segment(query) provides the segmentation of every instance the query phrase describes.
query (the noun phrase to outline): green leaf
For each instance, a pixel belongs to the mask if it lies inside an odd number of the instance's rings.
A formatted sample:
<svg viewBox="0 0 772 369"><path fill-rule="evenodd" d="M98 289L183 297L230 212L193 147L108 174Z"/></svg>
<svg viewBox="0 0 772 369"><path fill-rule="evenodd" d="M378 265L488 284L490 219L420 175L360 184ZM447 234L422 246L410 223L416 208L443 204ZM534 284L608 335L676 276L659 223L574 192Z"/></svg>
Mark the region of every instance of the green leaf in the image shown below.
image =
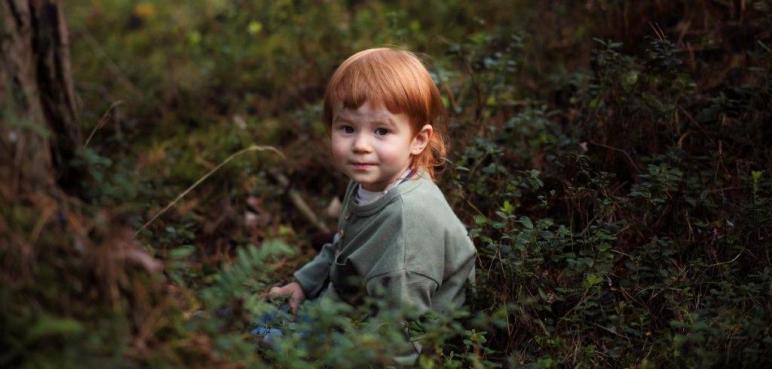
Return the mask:
<svg viewBox="0 0 772 369"><path fill-rule="evenodd" d="M586 288L590 288L602 282L603 278L602 277L595 274L588 274L585 279L583 283L583 287Z"/></svg>
<svg viewBox="0 0 772 369"><path fill-rule="evenodd" d="M77 334L83 331L84 328L80 322L76 320L68 318L62 318L49 315L43 315L37 320L28 333L28 337L34 340L45 336L60 335L67 336Z"/></svg>

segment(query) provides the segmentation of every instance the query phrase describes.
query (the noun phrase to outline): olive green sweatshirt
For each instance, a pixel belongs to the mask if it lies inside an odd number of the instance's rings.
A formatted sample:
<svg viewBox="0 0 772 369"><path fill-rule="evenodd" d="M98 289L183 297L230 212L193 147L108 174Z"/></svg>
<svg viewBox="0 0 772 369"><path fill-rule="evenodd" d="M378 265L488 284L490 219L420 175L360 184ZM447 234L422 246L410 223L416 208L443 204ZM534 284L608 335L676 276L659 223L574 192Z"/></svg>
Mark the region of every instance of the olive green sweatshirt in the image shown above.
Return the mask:
<svg viewBox="0 0 772 369"><path fill-rule="evenodd" d="M440 311L461 305L465 298L465 284L474 282L475 249L464 226L453 212L441 191L426 173L420 173L400 184L375 201L361 206L355 203L357 185L351 182L347 189L339 221L339 230L333 242L325 245L317 256L293 275L309 299L322 295L330 295L352 304L359 304L365 295L386 299L387 304L397 307L412 306L421 313L431 310Z"/></svg>

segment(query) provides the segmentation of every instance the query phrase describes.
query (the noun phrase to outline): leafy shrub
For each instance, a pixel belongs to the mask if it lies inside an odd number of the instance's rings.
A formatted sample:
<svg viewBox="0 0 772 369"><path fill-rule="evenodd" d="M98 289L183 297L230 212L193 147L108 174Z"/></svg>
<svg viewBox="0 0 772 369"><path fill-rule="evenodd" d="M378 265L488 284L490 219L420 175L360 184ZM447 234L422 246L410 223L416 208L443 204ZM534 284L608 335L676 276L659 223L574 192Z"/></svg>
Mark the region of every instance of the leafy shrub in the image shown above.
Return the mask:
<svg viewBox="0 0 772 369"><path fill-rule="evenodd" d="M423 368L564 367L759 367L770 366L770 231L772 227L772 160L770 120L770 11L764 2L692 4L688 2L595 2L554 4L436 1L425 3L208 1L184 4L114 0L103 2L66 2L73 37L73 65L83 109L84 128L94 130L93 139L73 164L88 168L89 197L66 214L52 215L46 197L6 199L0 210L1 320L1 367L152 366L319 368L381 366L407 346L406 337L419 338L425 350L417 365ZM258 347L248 332L256 316L276 312L280 302L262 300L261 294L313 254L314 231L285 200L287 188L273 180L277 167L319 213L345 182L325 160L326 130L319 121L319 98L335 65L355 50L381 44L402 45L425 54L449 110L450 155L440 184L478 247L477 285L464 310L412 321L406 326L362 319L377 302L356 308L323 300L303 307L309 321L279 323L288 333L276 350ZM229 155L254 143L280 146L289 159L281 160L259 155L232 161L136 237L130 234L172 199ZM386 311L382 321L403 322L411 311ZM156 258L166 263L163 272L153 269ZM310 338L302 332L322 332Z"/></svg>

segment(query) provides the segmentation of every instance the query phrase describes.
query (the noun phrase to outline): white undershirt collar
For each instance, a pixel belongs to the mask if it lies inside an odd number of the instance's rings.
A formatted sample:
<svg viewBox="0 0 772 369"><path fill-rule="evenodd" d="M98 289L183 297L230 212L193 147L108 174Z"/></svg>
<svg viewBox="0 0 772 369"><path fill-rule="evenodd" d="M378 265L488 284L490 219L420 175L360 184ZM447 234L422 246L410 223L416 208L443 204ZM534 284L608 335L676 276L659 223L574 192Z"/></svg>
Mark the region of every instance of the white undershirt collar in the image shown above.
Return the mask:
<svg viewBox="0 0 772 369"><path fill-rule="evenodd" d="M384 190L380 191L369 191L365 189L360 185L358 185L356 196L356 201L357 205L362 206L369 204L375 201L384 196L387 192L401 183L407 178L409 177L412 172L409 167L401 176L387 186Z"/></svg>

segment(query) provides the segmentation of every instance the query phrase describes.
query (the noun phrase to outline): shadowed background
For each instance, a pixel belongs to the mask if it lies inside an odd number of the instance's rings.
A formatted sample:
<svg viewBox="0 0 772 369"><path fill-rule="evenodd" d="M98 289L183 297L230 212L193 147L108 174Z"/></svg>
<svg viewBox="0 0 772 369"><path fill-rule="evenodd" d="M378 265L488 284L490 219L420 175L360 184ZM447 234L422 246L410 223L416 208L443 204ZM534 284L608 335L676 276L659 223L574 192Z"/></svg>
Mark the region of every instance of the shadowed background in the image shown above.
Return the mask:
<svg viewBox="0 0 772 369"><path fill-rule="evenodd" d="M318 323L342 334L337 339L275 353L256 348L246 333L256 313L269 309L258 295L311 257L335 226L335 201L347 181L330 166L320 103L327 78L344 58L366 47L389 45L415 50L426 62L449 110L450 156L438 182L478 246L477 289L461 322L425 323L421 331L427 343L420 367L760 367L770 365L771 325L772 154L769 105L772 21L767 1L397 2L362 1L75 1L57 2L68 35L59 43L70 62L71 94L62 89L49 100L74 108L62 114L74 123L35 125L52 114L32 107L17 90L15 52L4 55L1 77L3 153L0 218L0 347L0 367L361 367L366 363L383 363L398 337L369 335L364 323L333 320ZM44 92L53 88L38 64L30 82ZM220 163L253 144L271 146L284 153L249 151ZM17 15L4 7L4 35L10 35ZM61 35L39 31L32 39L44 46ZM318 314L333 317L344 307L326 306ZM42 173L21 169L49 159ZM174 205L142 229L142 225L177 198ZM54 156L36 160L44 143ZM29 23L34 30L49 23Z"/></svg>

